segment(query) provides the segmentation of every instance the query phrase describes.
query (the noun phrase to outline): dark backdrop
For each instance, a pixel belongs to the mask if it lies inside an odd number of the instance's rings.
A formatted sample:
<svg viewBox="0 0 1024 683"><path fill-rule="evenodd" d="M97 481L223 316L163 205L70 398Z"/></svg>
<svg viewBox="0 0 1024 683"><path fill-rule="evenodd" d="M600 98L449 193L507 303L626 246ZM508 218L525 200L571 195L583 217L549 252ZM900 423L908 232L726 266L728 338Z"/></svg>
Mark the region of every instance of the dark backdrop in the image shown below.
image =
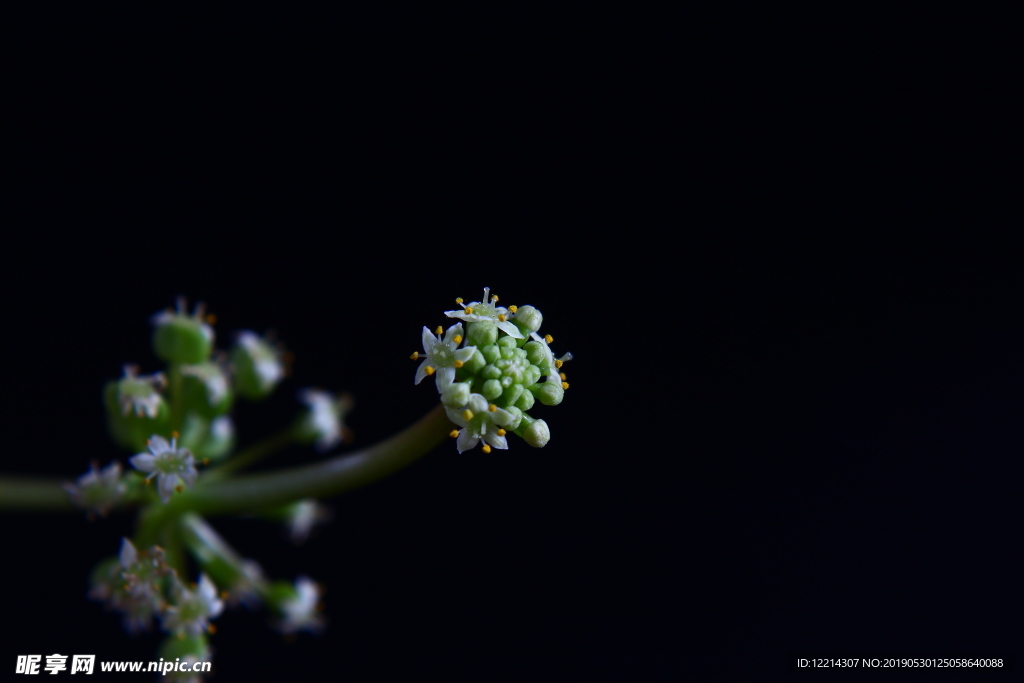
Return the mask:
<svg viewBox="0 0 1024 683"><path fill-rule="evenodd" d="M980 227L1017 228L1000 207L1007 181L977 182L1000 148L970 121L969 98L927 100L928 67L903 72L918 91L879 86L867 60L825 76L729 61L737 48L725 42L697 61L673 61L672 42L630 47L598 36L589 50L557 49L529 60L477 43L501 74L458 51L438 48L404 59L404 36L384 22L364 52L344 40L236 26L188 45L199 66L178 63L179 43L160 44L152 61L93 42L69 60L34 51L11 100L23 123L12 129L12 199L3 251L5 471L73 478L93 459L125 458L106 441L99 390L128 361L154 371L147 318L181 294L208 302L223 340L235 329L275 330L296 356L295 372L267 406L240 406L242 443L290 417L299 386L352 391L354 446L369 445L432 407L433 391L411 385L420 326L444 323L441 312L490 285L506 302L539 306L559 349L574 352L566 402L542 412L554 435L548 448L458 455L450 442L389 480L331 502L336 520L296 550L274 528L251 520L216 520L224 535L277 579L307 574L327 585L328 632L288 643L267 628L263 613L227 612L213 640L218 680L314 674L364 680L441 676L456 679L672 680L731 669L793 675L797 657L1010 657L1021 638L1013 545L1019 536L1022 344L1020 258L1003 244L967 241ZM150 659L158 639L125 637L116 618L84 598L90 568L132 530L129 518L3 514L4 668L19 654L94 653L101 659ZM306 462L314 455L297 447L267 465Z"/></svg>

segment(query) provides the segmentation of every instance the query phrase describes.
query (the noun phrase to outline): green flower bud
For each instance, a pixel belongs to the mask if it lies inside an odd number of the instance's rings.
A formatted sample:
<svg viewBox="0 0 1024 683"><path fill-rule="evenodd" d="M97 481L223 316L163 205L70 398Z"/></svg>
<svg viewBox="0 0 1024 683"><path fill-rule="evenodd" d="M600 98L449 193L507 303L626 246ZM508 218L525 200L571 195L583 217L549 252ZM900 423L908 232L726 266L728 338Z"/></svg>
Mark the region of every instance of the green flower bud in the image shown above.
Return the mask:
<svg viewBox="0 0 1024 683"><path fill-rule="evenodd" d="M527 355L527 360L533 365L540 367L547 367L548 361L547 351L545 347L542 343L535 341L530 341L525 344L523 348Z"/></svg>
<svg viewBox="0 0 1024 683"><path fill-rule="evenodd" d="M170 431L170 411L162 396L158 392L158 388L162 388L165 381L160 373L146 377L138 377L134 366L125 366L125 377L121 380L109 382L104 389L104 402L108 415L108 426L112 437L117 444L125 449L139 451L145 448L148 438L154 434L167 435Z"/></svg>
<svg viewBox="0 0 1024 683"><path fill-rule="evenodd" d="M503 389L507 388L513 384L514 382L513 378L509 375L505 375L499 380Z"/></svg>
<svg viewBox="0 0 1024 683"><path fill-rule="evenodd" d="M158 655L163 661L159 663L162 681L165 676L167 681L182 680L198 680L197 674L191 670L197 662L210 662L212 654L205 635L201 633L199 635L169 636L161 643ZM187 664L187 671L183 671L181 664Z"/></svg>
<svg viewBox="0 0 1024 683"><path fill-rule="evenodd" d="M208 419L228 412L232 405L234 396L226 374L220 365L214 362L206 362L195 365L186 365L181 367L184 403L186 410L193 411Z"/></svg>
<svg viewBox="0 0 1024 683"><path fill-rule="evenodd" d="M534 395L542 404L550 406L558 405L564 397L564 390L560 383L550 382L546 382L539 384L535 384L529 388Z"/></svg>
<svg viewBox="0 0 1024 683"><path fill-rule="evenodd" d="M471 393L471 387L469 383L463 382L455 382L445 387L442 392L442 396L441 400L444 405L453 408L458 408L465 405L468 401Z"/></svg>
<svg viewBox="0 0 1024 683"><path fill-rule="evenodd" d="M524 411L529 410L533 407L535 400L533 393L527 389L521 393L515 403L516 407Z"/></svg>
<svg viewBox="0 0 1024 683"><path fill-rule="evenodd" d="M222 415L208 422L203 420L203 428L200 434L200 438L191 449L195 456L200 459L208 459L215 462L224 458L234 449L236 441L234 425L230 417L226 415ZM194 420L197 416L191 413L186 416L182 435L183 439L188 432L190 424L190 418Z"/></svg>
<svg viewBox="0 0 1024 683"><path fill-rule="evenodd" d="M529 305L518 307L514 315L513 322L524 333L524 337L529 336L529 332L535 332L540 329L543 319L541 312L534 307Z"/></svg>
<svg viewBox="0 0 1024 683"><path fill-rule="evenodd" d="M543 447L550 441L550 432L548 426L544 420L534 420L519 431L516 432L530 445L538 448ZM526 420L526 416L524 416L524 423Z"/></svg>
<svg viewBox="0 0 1024 683"><path fill-rule="evenodd" d="M467 345L481 347L494 344L498 336L498 331L497 327L494 323L486 321L478 322L467 322Z"/></svg>
<svg viewBox="0 0 1024 683"><path fill-rule="evenodd" d="M522 383L527 386L535 384L539 379L542 373L536 365L526 365L522 373Z"/></svg>
<svg viewBox="0 0 1024 683"><path fill-rule="evenodd" d="M494 363L500 356L500 348L496 345L491 344L480 349L487 363Z"/></svg>
<svg viewBox="0 0 1024 683"><path fill-rule="evenodd" d="M486 356L479 351L481 350L476 350L470 360L466 361L463 369L467 370L470 374L474 374L480 371L487 363Z"/></svg>
<svg viewBox="0 0 1024 683"><path fill-rule="evenodd" d="M497 344L500 348L502 358L509 358L512 356L512 352L517 348L516 346L517 342L515 338L508 336L503 336L498 340Z"/></svg>
<svg viewBox="0 0 1024 683"><path fill-rule="evenodd" d="M151 320L154 327L153 345L156 355L163 360L173 363L198 364L208 359L213 348L214 334L212 327L205 320L203 303L197 304L192 315L185 313L185 299L179 298L176 311L167 310L155 315Z"/></svg>
<svg viewBox="0 0 1024 683"><path fill-rule="evenodd" d="M242 331L237 335L236 344L231 353L231 363L234 369L234 384L239 394L249 400L259 400L267 397L286 374L282 350L250 331Z"/></svg>
<svg viewBox="0 0 1024 683"><path fill-rule="evenodd" d="M494 364L486 365L479 374L485 379L499 379L502 374L501 369Z"/></svg>
<svg viewBox="0 0 1024 683"><path fill-rule="evenodd" d="M481 391L483 396L492 401L498 398L503 393L503 388L500 382L494 379L489 379L483 383ZM460 405L466 405L464 403Z"/></svg>
<svg viewBox="0 0 1024 683"><path fill-rule="evenodd" d="M504 409L513 416L513 419L507 426L509 430L514 430L519 427L524 414L518 407L510 406Z"/></svg>
<svg viewBox="0 0 1024 683"><path fill-rule="evenodd" d="M502 396L502 404L506 406L510 406L515 404L524 389L522 385L514 383L504 389Z"/></svg>

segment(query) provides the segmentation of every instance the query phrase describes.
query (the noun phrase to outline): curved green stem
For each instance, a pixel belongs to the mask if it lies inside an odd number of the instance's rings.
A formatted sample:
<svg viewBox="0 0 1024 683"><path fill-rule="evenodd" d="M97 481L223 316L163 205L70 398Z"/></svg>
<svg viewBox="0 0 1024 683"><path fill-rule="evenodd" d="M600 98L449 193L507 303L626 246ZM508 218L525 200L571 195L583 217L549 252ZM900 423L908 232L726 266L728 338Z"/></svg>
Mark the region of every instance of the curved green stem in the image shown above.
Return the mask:
<svg viewBox="0 0 1024 683"><path fill-rule="evenodd" d="M67 494L63 489L61 480L25 477L0 476L0 510L26 510L37 511L46 510L68 512L79 510L71 504Z"/></svg>
<svg viewBox="0 0 1024 683"><path fill-rule="evenodd" d="M249 512L266 507L285 504L306 498L319 498L331 496L372 483L410 464L430 451L445 438L452 426L441 405L395 436L359 452L343 455L305 466L237 477L229 480L196 486L193 490L174 497L165 508L171 514L189 511L210 515Z"/></svg>
<svg viewBox="0 0 1024 683"><path fill-rule="evenodd" d="M222 464L203 473L202 478L207 484L219 480L233 472L245 468L286 447L294 442L294 429L288 428L257 443L252 446L241 451Z"/></svg>

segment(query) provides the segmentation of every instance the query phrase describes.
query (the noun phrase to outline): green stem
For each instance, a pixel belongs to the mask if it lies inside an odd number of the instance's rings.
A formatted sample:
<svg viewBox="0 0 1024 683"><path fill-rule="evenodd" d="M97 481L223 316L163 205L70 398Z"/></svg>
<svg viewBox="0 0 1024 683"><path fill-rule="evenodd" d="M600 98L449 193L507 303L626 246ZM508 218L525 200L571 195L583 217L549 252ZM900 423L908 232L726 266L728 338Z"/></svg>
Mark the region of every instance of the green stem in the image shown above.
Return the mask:
<svg viewBox="0 0 1024 683"><path fill-rule="evenodd" d="M170 365L168 373L169 377L169 386L168 390L171 401L171 429L175 432L180 432L182 428L184 418L183 403L184 396L183 377L178 363L174 363Z"/></svg>
<svg viewBox="0 0 1024 683"><path fill-rule="evenodd" d="M301 499L333 496L374 482L410 464L430 451L444 439L452 427L441 405L400 433L364 450L305 466L238 477L205 485L201 481L194 489L176 496L162 509L163 515L176 515L189 511L210 515L250 512L263 508L290 503Z"/></svg>
<svg viewBox="0 0 1024 683"><path fill-rule="evenodd" d="M0 510L32 510L37 511L46 510L68 512L79 510L71 504L67 494L63 489L61 480L26 477L2 476L0 480Z"/></svg>
<svg viewBox="0 0 1024 683"><path fill-rule="evenodd" d="M255 464L266 457L286 447L294 442L294 431L290 428L271 436L241 451L222 464L203 473L202 478L204 482L211 483L221 479L233 472Z"/></svg>

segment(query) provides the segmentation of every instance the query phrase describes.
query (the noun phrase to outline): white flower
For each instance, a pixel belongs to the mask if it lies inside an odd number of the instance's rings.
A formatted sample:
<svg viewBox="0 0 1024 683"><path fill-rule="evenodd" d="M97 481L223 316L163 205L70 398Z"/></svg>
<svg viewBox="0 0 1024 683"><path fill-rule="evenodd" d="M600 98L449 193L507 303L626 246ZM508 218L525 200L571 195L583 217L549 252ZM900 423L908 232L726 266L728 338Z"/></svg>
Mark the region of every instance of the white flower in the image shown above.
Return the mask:
<svg viewBox="0 0 1024 683"><path fill-rule="evenodd" d="M460 453L473 448L483 439L486 444L484 451L489 452L491 447L499 449L508 449L504 427L516 419L512 413L487 402L486 398L480 394L471 394L469 401L465 407L457 409L446 408L446 412L450 420L464 429L458 430L457 447Z"/></svg>
<svg viewBox="0 0 1024 683"><path fill-rule="evenodd" d="M277 623L277 627L282 633L289 634L302 630L306 630L314 633L320 631L324 625L323 617L319 616L321 591L318 585L307 577L298 577L295 586L295 597L284 600L278 605L284 617Z"/></svg>
<svg viewBox="0 0 1024 683"><path fill-rule="evenodd" d="M194 590L187 589L180 582L175 585L175 604L166 608L162 618L163 627L166 631L183 635L198 636L209 629L209 620L217 617L223 610L224 603L218 596L216 586L206 574L202 574L198 583Z"/></svg>
<svg viewBox="0 0 1024 683"><path fill-rule="evenodd" d="M176 489L182 484L189 489L193 486L198 475L194 462L194 455L187 449L176 447L176 439L172 438L170 444L163 436L153 435L146 444L150 453L137 454L130 459L131 464L137 469L143 472L148 472L147 481L156 475L159 495L162 503L167 503Z"/></svg>
<svg viewBox="0 0 1024 683"><path fill-rule="evenodd" d="M500 329L515 338L520 339L524 337L517 327L509 321L509 312L507 308L493 305L499 300L497 296L490 297L490 288L485 287L483 301L477 302L472 302L462 310L445 311L445 315L451 318L457 318L467 322L492 322ZM456 301L461 304L461 298Z"/></svg>
<svg viewBox="0 0 1024 683"><path fill-rule="evenodd" d="M313 389L305 389L299 392L299 399L309 407L309 411L303 419L300 428L300 432L306 439L314 441L316 449L322 452L327 450L341 442L344 432L343 417L351 405L351 400L346 395L336 399L330 392Z"/></svg>
<svg viewBox="0 0 1024 683"><path fill-rule="evenodd" d="M427 327L423 326L422 341L426 357L418 368L415 378L415 384L419 384L426 376L436 373L436 387L440 393L455 380L456 370L472 357L477 347L471 346L457 348L463 338L463 327L461 322L449 327L442 340L439 333L436 337ZM411 356L414 360L419 358L420 354L416 352Z"/></svg>
<svg viewBox="0 0 1024 683"><path fill-rule="evenodd" d="M114 462L97 472L95 461L90 467L90 471L78 478L75 484L66 483L62 486L68 494L73 504L103 516L118 502L125 492L126 486L121 480L121 467L119 463Z"/></svg>
<svg viewBox="0 0 1024 683"><path fill-rule="evenodd" d="M305 499L291 506L288 512L287 524L291 541L297 545L304 543L308 538L313 527L319 522L327 521L331 516L327 508L313 499Z"/></svg>
<svg viewBox="0 0 1024 683"><path fill-rule="evenodd" d="M166 385L166 377L159 372L149 376L137 376L138 366L126 365L123 367L124 377L117 383L117 400L125 417L133 412L140 417L144 414L150 418L155 418L163 399L158 392Z"/></svg>

